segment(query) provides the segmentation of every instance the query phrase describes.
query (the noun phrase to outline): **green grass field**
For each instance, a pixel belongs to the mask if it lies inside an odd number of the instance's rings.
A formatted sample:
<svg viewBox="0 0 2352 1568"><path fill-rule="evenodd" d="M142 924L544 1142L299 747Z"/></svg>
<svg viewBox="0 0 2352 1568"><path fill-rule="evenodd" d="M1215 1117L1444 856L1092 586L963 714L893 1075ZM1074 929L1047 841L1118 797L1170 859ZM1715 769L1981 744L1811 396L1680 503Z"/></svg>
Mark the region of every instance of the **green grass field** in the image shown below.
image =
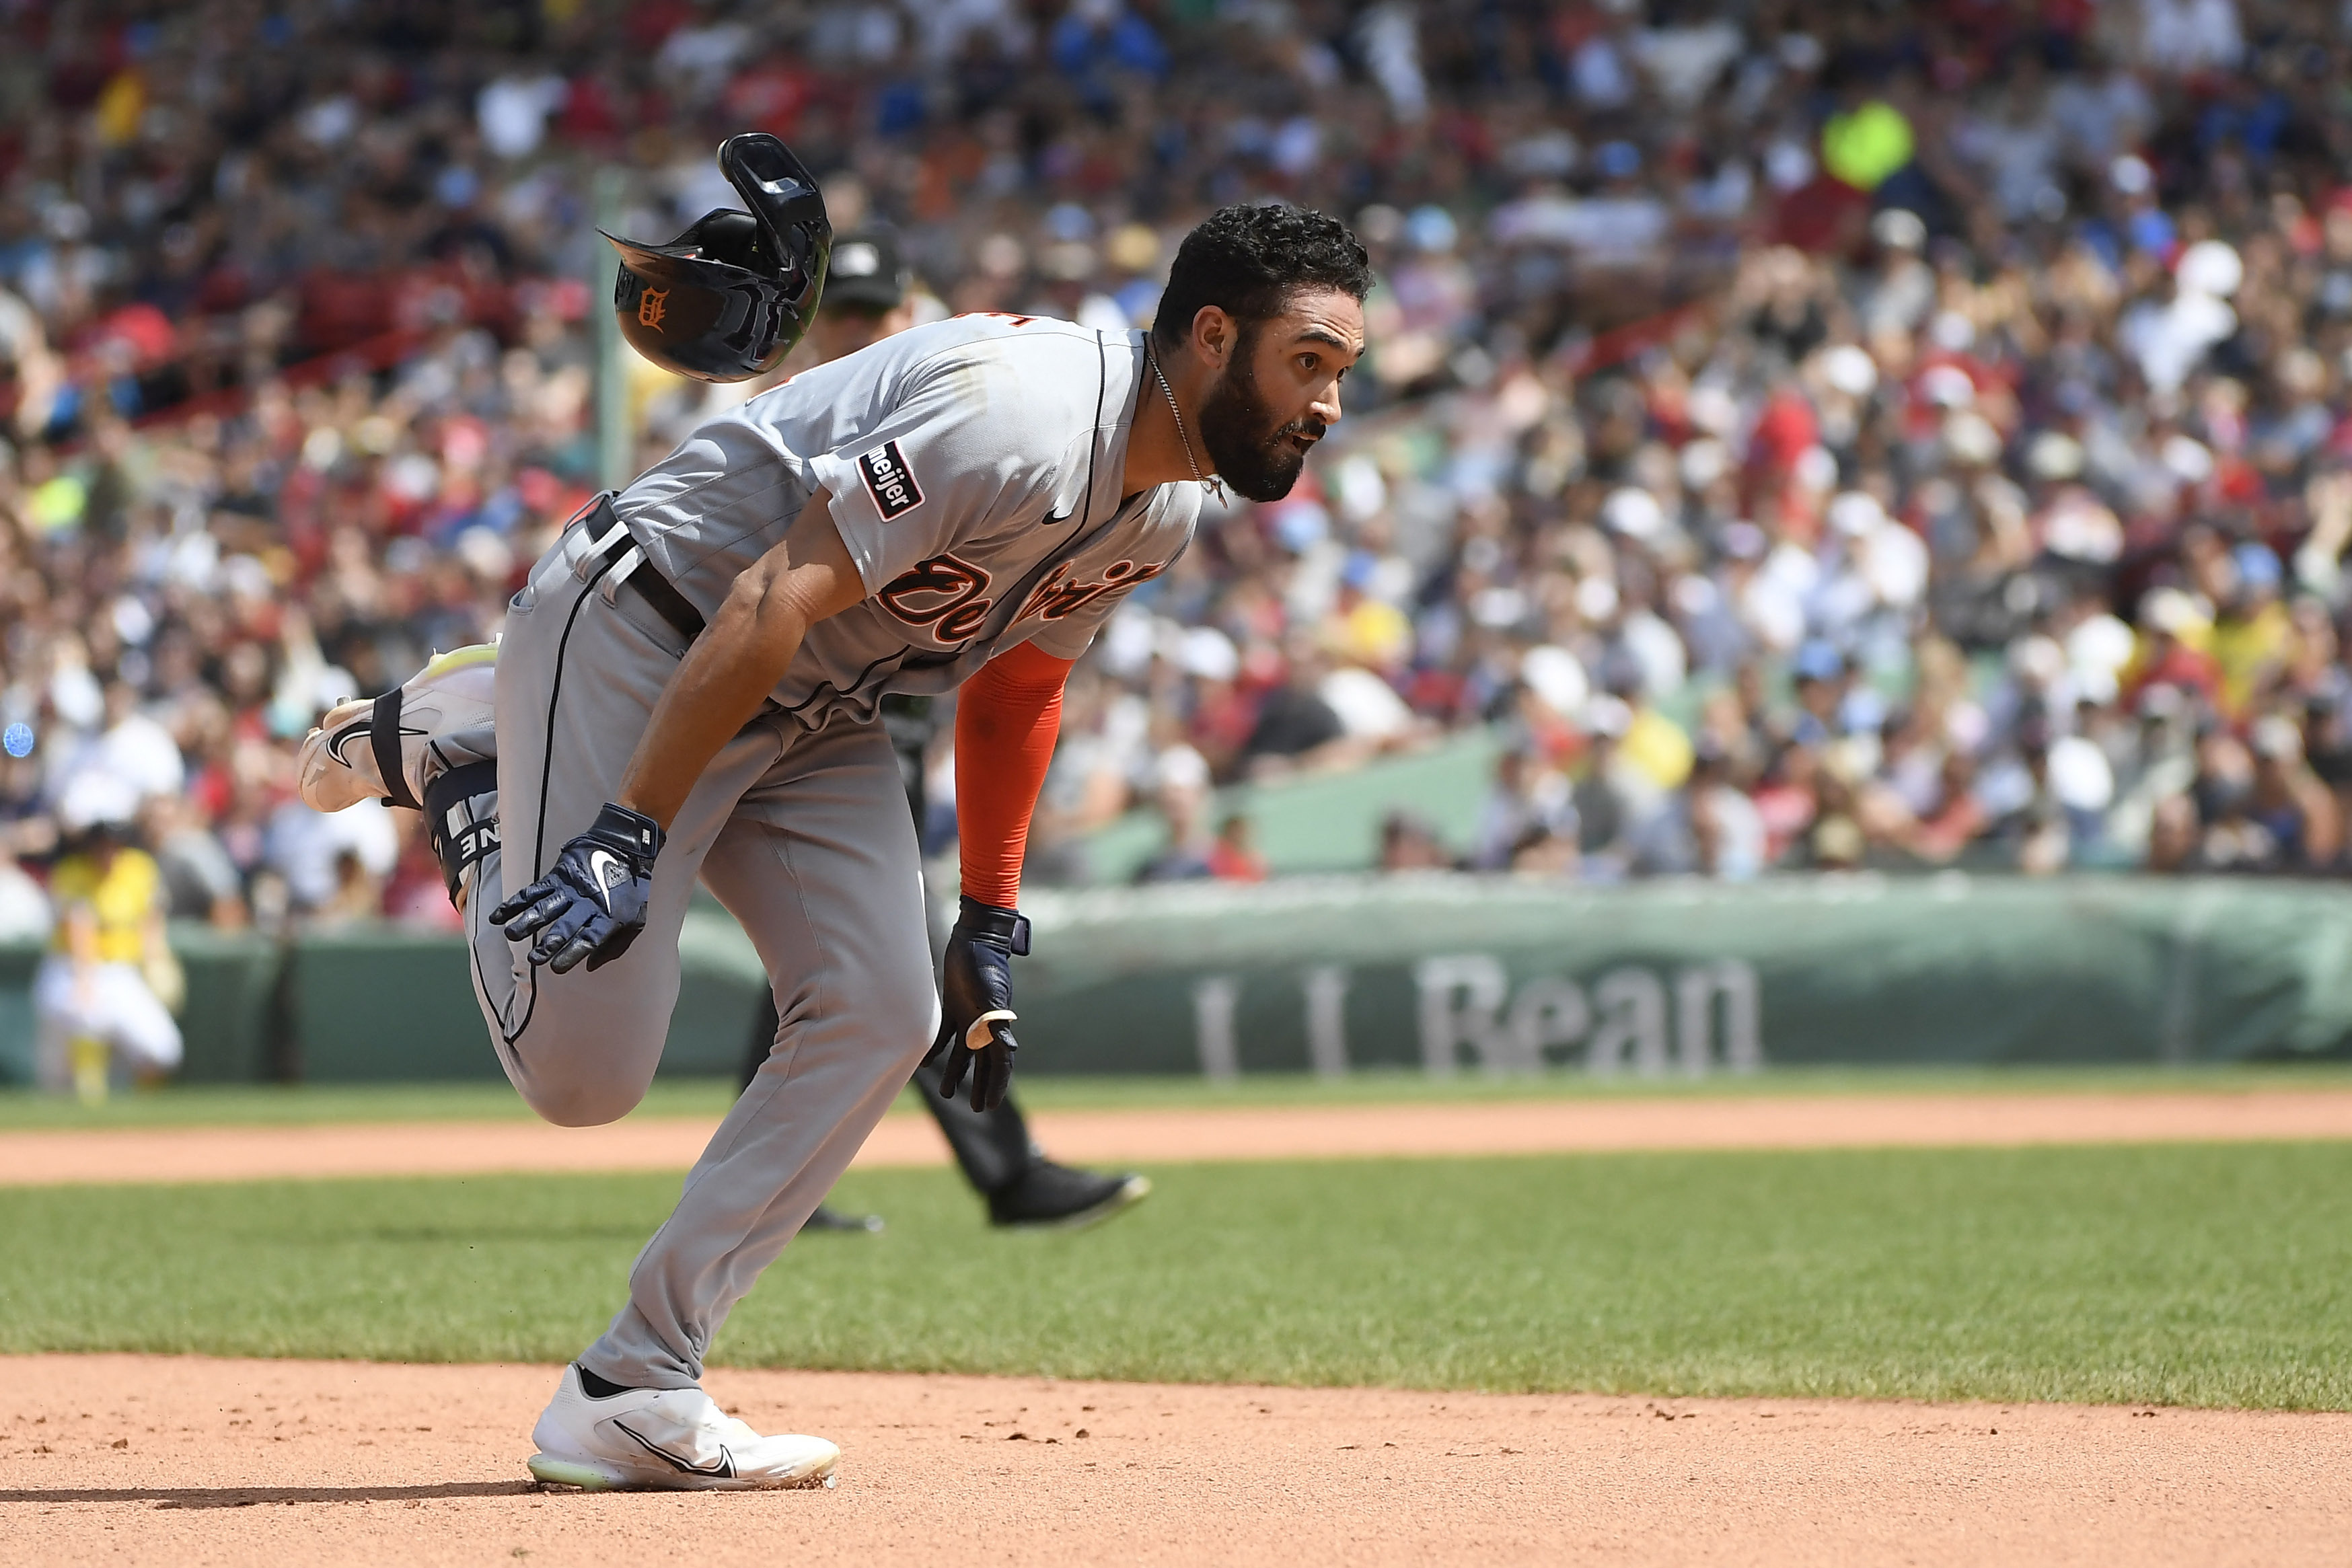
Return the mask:
<svg viewBox="0 0 2352 1568"><path fill-rule="evenodd" d="M853 1174L840 1197L889 1217L879 1238L810 1237L772 1270L721 1336L722 1363L1443 1388L2052 1399L2352 1409L2352 1145L2134 1148L1673 1155L1165 1167L1152 1200L1116 1224L1078 1235L990 1233L955 1177L939 1171ZM627 1263L675 1196L675 1177L609 1176L0 1191L0 1349L156 1351L420 1359L562 1359L593 1336L618 1301Z"/></svg>
<svg viewBox="0 0 2352 1568"><path fill-rule="evenodd" d="M2266 1089L2352 1087L2352 1064L2329 1062L2156 1068L1838 1069L1780 1068L1754 1077L1685 1079L1597 1078L1578 1070L1500 1078L1468 1071L1443 1081L1409 1070L1361 1070L1337 1081L1299 1074L1260 1074L1221 1084L1199 1078L1075 1077L1022 1078L1016 1085L1021 1101L1034 1109L1183 1109L1234 1105L1361 1104L1512 1100L1846 1093L2247 1092ZM120 1095L94 1108L67 1098L0 1089L0 1131L206 1124L268 1125L362 1121L528 1119L532 1114L504 1082L369 1086L177 1086ZM712 1079L659 1079L636 1115L720 1115L734 1097L732 1082ZM898 1107L901 1114L917 1110L910 1097Z"/></svg>

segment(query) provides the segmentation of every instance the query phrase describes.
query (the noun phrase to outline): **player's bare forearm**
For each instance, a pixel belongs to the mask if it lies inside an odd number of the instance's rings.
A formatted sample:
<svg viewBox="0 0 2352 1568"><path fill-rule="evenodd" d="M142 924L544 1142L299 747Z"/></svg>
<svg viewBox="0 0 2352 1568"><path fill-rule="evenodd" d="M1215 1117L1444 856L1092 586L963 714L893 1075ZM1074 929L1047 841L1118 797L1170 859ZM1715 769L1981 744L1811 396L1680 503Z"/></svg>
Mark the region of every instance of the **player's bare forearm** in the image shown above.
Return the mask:
<svg viewBox="0 0 2352 1568"><path fill-rule="evenodd" d="M781 542L740 576L705 633L688 650L658 699L624 775L617 803L652 818L667 830L713 757L751 720L792 664L810 627L863 599L864 584L827 516L820 516L794 533L803 543L805 559L795 562Z"/></svg>
<svg viewBox="0 0 2352 1568"><path fill-rule="evenodd" d="M723 746L750 720L795 656L809 623L803 607L782 590L790 580L789 562L774 560L784 552L781 546L740 577L707 631L687 653L659 697L624 776L617 802L649 816L667 830L705 768Z"/></svg>

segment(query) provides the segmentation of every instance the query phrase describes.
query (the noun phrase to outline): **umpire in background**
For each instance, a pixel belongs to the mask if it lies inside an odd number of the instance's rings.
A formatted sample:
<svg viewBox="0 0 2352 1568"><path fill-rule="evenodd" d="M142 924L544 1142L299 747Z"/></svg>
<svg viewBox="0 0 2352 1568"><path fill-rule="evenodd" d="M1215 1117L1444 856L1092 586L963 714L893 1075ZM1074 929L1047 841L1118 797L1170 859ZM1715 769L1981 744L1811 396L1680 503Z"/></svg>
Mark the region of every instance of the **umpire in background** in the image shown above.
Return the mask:
<svg viewBox="0 0 2352 1568"><path fill-rule="evenodd" d="M1108 1218L1140 1200L1150 1192L1149 1179L1139 1175L1106 1175L1066 1166L1047 1159L1030 1136L1025 1119L1010 1093L994 1110L975 1111L961 1098L943 1098L940 1090L948 1052L914 1073L920 1098L945 1136L966 1179L986 1198L991 1223L1010 1227L1080 1227ZM893 235L877 228L841 235L835 243L818 317L803 343L814 355L793 367L804 370L856 351L916 324L910 277ZM940 725L929 697L892 695L882 699L881 720L895 749L919 841L927 825L924 755ZM754 1027L741 1074L746 1086L771 1051L779 1022L772 996L763 988L763 1015ZM881 1228L879 1216L853 1217L820 1205L803 1228L863 1232Z"/></svg>

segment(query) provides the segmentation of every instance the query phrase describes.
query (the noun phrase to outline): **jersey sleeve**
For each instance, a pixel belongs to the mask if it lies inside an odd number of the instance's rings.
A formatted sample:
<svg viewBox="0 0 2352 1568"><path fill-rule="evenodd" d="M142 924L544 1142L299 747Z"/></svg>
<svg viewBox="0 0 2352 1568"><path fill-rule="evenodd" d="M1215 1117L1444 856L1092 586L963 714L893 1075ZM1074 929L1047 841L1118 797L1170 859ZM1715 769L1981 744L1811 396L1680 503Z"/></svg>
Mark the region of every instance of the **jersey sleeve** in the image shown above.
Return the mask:
<svg viewBox="0 0 2352 1568"><path fill-rule="evenodd" d="M1027 643L1040 652L1063 660L1075 661L1086 653L1097 632L1128 595L1124 591L1098 595L1072 615L1058 621L1047 622Z"/></svg>
<svg viewBox="0 0 2352 1568"><path fill-rule="evenodd" d="M856 438L808 460L809 476L831 496L831 517L870 595L917 566L948 554L1050 486L1058 456L1032 422L1019 418L1018 385L1006 366L974 357L946 356L910 373L904 396Z"/></svg>

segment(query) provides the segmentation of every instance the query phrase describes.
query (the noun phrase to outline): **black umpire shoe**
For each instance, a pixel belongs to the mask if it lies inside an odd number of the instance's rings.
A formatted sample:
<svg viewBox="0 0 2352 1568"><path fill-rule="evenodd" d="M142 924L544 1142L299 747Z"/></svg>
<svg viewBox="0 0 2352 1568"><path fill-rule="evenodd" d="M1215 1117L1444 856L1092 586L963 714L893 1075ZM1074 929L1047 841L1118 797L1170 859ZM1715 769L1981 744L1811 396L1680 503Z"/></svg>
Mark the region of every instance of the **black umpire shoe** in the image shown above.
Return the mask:
<svg viewBox="0 0 2352 1568"><path fill-rule="evenodd" d="M821 1204L803 1223L803 1231L820 1231L861 1234L879 1233L884 1228L884 1220L880 1215L851 1215L841 1212Z"/></svg>
<svg viewBox="0 0 2352 1568"><path fill-rule="evenodd" d="M988 1195L991 1223L1002 1227L1081 1228L1108 1218L1145 1198L1151 1189L1149 1178L1140 1175L1106 1175L1067 1167L1042 1159L1013 1183Z"/></svg>

